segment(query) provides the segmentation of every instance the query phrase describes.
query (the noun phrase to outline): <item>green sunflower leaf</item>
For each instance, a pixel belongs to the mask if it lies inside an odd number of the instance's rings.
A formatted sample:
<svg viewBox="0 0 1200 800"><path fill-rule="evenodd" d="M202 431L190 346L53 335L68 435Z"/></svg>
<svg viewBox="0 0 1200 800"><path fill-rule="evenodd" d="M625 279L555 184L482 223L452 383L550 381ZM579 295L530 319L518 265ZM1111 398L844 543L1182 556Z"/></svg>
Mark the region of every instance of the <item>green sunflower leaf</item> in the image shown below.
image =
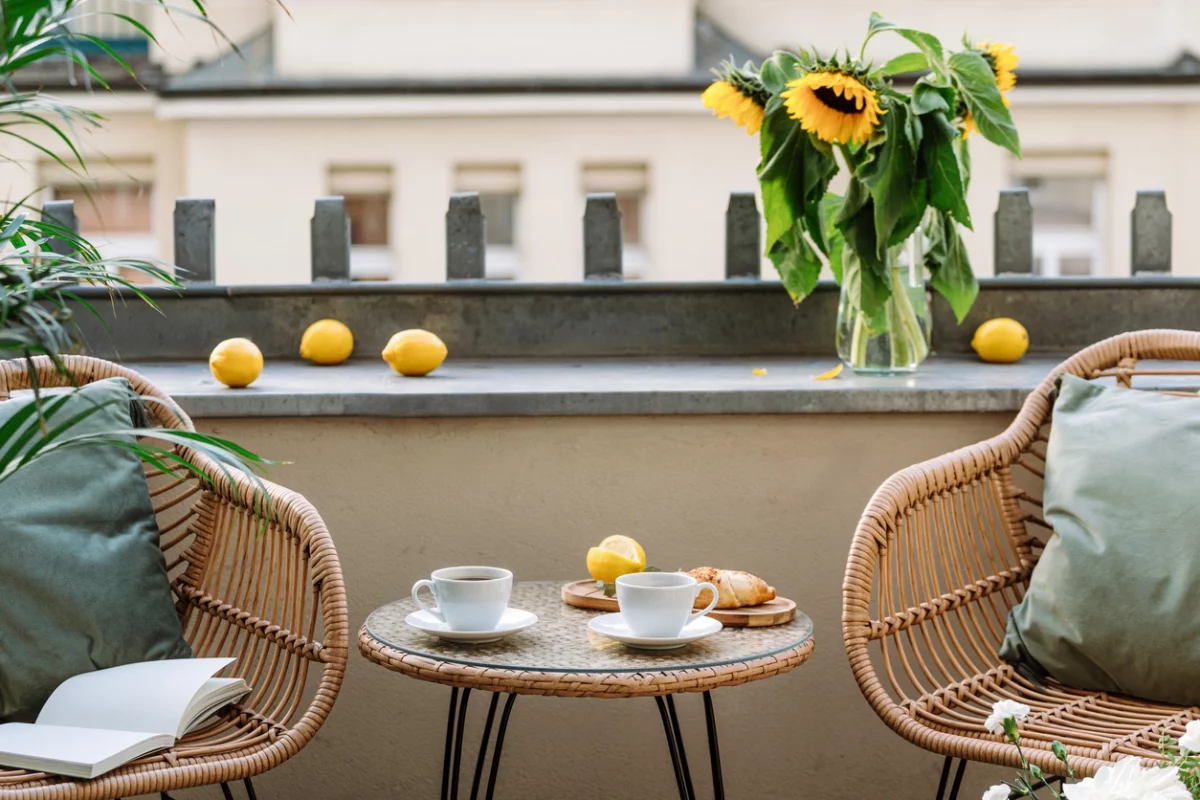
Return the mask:
<svg viewBox="0 0 1200 800"><path fill-rule="evenodd" d="M836 227L845 239L841 257L841 283L850 295L850 301L869 317L875 317L890 294L889 284L886 280L886 265L877 253L874 201L864 184L856 178L852 178L835 222Z"/></svg>
<svg viewBox="0 0 1200 800"><path fill-rule="evenodd" d="M970 264L966 249L954 220L948 212L938 212L924 228L928 244L925 257L925 264L931 276L930 285L949 302L959 324L964 320L978 295L979 287Z"/></svg>
<svg viewBox="0 0 1200 800"><path fill-rule="evenodd" d="M775 244L789 232L797 220L804 218L810 199L814 204L823 196L831 179L839 169L830 149L813 142L812 137L802 131L798 122L790 117L784 108L780 108L765 117L760 136L762 158L758 172L767 227L766 253L770 254Z"/></svg>
<svg viewBox="0 0 1200 800"><path fill-rule="evenodd" d="M911 236L919 227L929 205L929 191L930 181L922 174L914 183L888 241L889 247L901 244Z"/></svg>
<svg viewBox="0 0 1200 800"><path fill-rule="evenodd" d="M766 89L773 94L777 94L785 89L788 82L801 76L802 70L802 60L797 54L781 50L775 52L763 62L759 72L761 78Z"/></svg>
<svg viewBox="0 0 1200 800"><path fill-rule="evenodd" d="M792 300L798 304L814 290L823 264L805 237L803 224L798 220L793 226L779 241L775 242L768 254Z"/></svg>
<svg viewBox="0 0 1200 800"><path fill-rule="evenodd" d="M879 14L873 12L870 17L868 32L863 44L864 49L871 38L882 32L893 32L901 36L916 46L927 59L927 68L931 70L939 83L946 83L948 79L943 46L937 37L929 33L901 26L883 19Z"/></svg>
<svg viewBox="0 0 1200 800"><path fill-rule="evenodd" d="M883 76L889 76L901 74L909 74L930 71L929 58L922 52L910 52L892 58L880 68L879 74Z"/></svg>
<svg viewBox="0 0 1200 800"><path fill-rule="evenodd" d="M836 281L840 284L842 280L843 270L843 257L845 242L843 235L836 225L836 221L843 205L843 197L833 193L827 193L821 203L821 214L823 222L823 232L826 245L826 253L830 267Z"/></svg>
<svg viewBox="0 0 1200 800"><path fill-rule="evenodd" d="M955 151L958 158L960 174L962 175L963 181L964 193L969 189L971 173L971 161L969 143L967 139L959 134L957 130L954 140Z"/></svg>
<svg viewBox="0 0 1200 800"><path fill-rule="evenodd" d="M951 87L938 87L923 81L919 81L913 86L912 97L912 111L919 116L939 111L950 115L955 99L955 93Z"/></svg>
<svg viewBox="0 0 1200 800"><path fill-rule="evenodd" d="M919 172L929 176L929 204L938 209L952 214L956 221L969 228L973 227L966 199L966 185L961 171L955 143L962 138L958 131L942 113L932 113L925 118L925 134L922 142Z"/></svg>
<svg viewBox="0 0 1200 800"><path fill-rule="evenodd" d="M878 249L876 254L881 260L887 245L893 241L893 234L911 199L916 182L917 153L923 136L919 117L911 113L907 105L885 99L886 112L880 134L875 137L869 147L874 149L874 157L864 161L855 175L870 189L874 207L875 239Z"/></svg>
<svg viewBox="0 0 1200 800"><path fill-rule="evenodd" d="M869 318L874 319L882 310L890 294L889 283L883 278L882 265L878 269L867 259L860 257L860 251L849 245L849 240L843 256L842 286L851 305L859 309ZM860 215L865 217L865 224L853 224L847 233L848 237L860 231L865 239L873 239L873 226L869 215Z"/></svg>
<svg viewBox="0 0 1200 800"><path fill-rule="evenodd" d="M1021 153L1018 133L1009 111L997 86L995 76L987 61L977 52L966 51L954 53L949 60L950 71L979 131L986 139L1008 150L1019 157Z"/></svg>

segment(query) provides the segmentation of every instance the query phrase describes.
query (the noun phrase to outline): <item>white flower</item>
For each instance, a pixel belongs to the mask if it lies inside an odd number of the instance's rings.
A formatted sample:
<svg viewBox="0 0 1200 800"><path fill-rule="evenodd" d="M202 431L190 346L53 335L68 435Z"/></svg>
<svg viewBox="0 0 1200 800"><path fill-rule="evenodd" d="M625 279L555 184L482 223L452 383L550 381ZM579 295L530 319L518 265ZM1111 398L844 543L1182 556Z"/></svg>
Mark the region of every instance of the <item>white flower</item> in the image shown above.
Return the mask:
<svg viewBox="0 0 1200 800"><path fill-rule="evenodd" d="M991 786L982 796L982 800L1008 800L1010 796L1010 789L1007 785L1001 784Z"/></svg>
<svg viewBox="0 0 1200 800"><path fill-rule="evenodd" d="M994 703L992 712L985 721L985 727L993 734L1003 733L1003 721L1012 716L1018 722L1024 721L1031 711L1030 707L1012 700L1002 700Z"/></svg>
<svg viewBox="0 0 1200 800"><path fill-rule="evenodd" d="M1128 756L1115 765L1103 766L1094 777L1085 779L1078 783L1065 786L1064 795L1067 800L1191 800L1191 794L1178 777L1178 768L1143 768L1138 757Z"/></svg>
<svg viewBox="0 0 1200 800"><path fill-rule="evenodd" d="M1192 753L1200 753L1200 720L1193 720L1187 724L1185 734L1179 740L1179 746L1184 749Z"/></svg>

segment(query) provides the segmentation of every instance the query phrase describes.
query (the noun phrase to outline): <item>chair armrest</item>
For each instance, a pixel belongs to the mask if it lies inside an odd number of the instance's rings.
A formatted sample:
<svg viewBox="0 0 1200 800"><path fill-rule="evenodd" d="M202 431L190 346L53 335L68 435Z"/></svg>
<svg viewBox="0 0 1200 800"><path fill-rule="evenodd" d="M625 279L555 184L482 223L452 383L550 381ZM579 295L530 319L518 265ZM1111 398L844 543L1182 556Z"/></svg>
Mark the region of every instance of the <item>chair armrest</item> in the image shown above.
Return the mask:
<svg viewBox="0 0 1200 800"><path fill-rule="evenodd" d="M194 536L177 558L184 568L173 581L186 637L198 656L236 656L236 673L245 678L253 690L242 705L274 732L298 738L296 749L315 734L336 698L346 667L349 635L344 582L337 554L326 526L312 505L303 496L268 481L258 482L243 473L224 469L199 454L189 451L186 455L203 471L209 482L199 496L190 528ZM320 670L320 681L303 714L297 719L305 694L310 666Z"/></svg>

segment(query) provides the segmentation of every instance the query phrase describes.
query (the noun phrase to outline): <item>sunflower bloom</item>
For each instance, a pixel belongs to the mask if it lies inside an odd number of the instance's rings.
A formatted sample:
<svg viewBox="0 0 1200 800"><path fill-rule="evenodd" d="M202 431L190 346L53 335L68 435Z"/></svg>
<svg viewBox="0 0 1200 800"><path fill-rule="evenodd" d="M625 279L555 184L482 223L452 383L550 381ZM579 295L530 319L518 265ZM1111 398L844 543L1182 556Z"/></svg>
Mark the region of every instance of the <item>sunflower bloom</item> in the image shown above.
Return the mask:
<svg viewBox="0 0 1200 800"><path fill-rule="evenodd" d="M755 135L761 128L764 116L764 110L754 97L747 95L729 80L718 80L713 83L703 92L702 99L705 106L713 111L720 118L730 118L738 125L746 129L747 135Z"/></svg>
<svg viewBox="0 0 1200 800"><path fill-rule="evenodd" d="M1016 55L1014 45L1006 43L997 43L981 42L976 45L991 67L995 76L998 88L1002 92L1006 92L1015 87L1017 80L1015 72L1020 57Z"/></svg>
<svg viewBox="0 0 1200 800"><path fill-rule="evenodd" d="M790 116L800 122L802 129L827 142L846 144L864 144L879 125L881 115L887 113L880 108L878 93L854 75L833 71L819 71L810 73L788 83L787 88L781 95Z"/></svg>

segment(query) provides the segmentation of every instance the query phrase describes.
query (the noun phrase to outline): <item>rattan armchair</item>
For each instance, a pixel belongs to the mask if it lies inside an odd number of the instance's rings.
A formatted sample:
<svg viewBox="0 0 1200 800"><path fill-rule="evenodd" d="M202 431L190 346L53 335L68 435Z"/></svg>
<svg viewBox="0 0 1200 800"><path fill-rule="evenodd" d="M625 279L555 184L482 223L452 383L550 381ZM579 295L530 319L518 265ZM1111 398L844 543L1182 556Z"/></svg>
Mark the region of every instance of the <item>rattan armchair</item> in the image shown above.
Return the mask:
<svg viewBox="0 0 1200 800"><path fill-rule="evenodd" d="M207 486L191 475L165 474L147 465L147 473L176 604L186 638L198 656L236 656L235 671L253 687L251 694L215 722L183 738L169 751L138 760L89 782L0 768L0 798L54 798L58 800L99 800L216 784L243 781L253 797L249 779L285 762L311 740L326 718L338 694L347 661L348 626L345 594L340 564L330 536L318 513L302 496L265 481L259 486L241 474L227 475L217 465L195 453L188 454L210 479ZM166 395L132 370L89 357L66 357L65 362L78 385L116 376L127 378L144 400L155 425L194 431L190 418ZM10 391L29 388L30 381L23 362L0 361L0 400L8 399ZM39 383L45 387L69 384L44 357L35 360ZM270 504L262 503L261 491L269 492Z"/></svg>
<svg viewBox="0 0 1200 800"><path fill-rule="evenodd" d="M1058 366L1028 397L1014 422L999 436L895 473L874 495L860 521L850 550L843 590L843 633L852 671L869 703L888 726L914 744L945 757L943 789L953 757L968 760L1017 767L1020 761L1015 747L983 727L994 701L1009 698L1031 706L1032 714L1021 726L1023 750L1028 759L1049 774L1060 775L1064 769L1049 749L1054 739L1065 743L1073 770L1082 778L1127 755L1157 760L1160 735L1180 736L1187 721L1200 717L1200 709L1148 703L1131 698L1074 689L1051 682L1041 687L1022 677L997 657L1009 609L1021 600L1050 529L1042 517L1040 500L1055 378L1066 372L1091 380L1105 378L1131 389L1137 375L1161 376L1200 375L1200 369L1137 364L1142 361L1200 361L1200 332L1154 330L1122 334L1089 347Z"/></svg>

